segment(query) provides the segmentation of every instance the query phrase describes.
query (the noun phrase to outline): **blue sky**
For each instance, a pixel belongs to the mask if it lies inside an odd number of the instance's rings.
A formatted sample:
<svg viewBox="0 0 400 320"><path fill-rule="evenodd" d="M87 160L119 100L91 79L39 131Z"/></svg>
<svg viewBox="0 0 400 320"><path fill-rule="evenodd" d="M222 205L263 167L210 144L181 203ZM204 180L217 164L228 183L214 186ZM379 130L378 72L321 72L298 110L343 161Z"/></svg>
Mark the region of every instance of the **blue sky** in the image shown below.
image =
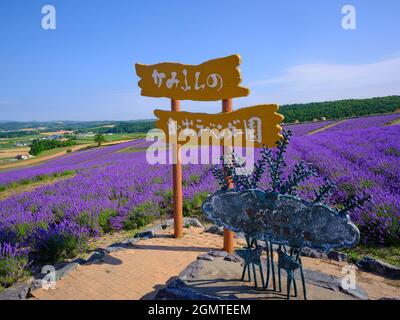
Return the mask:
<svg viewBox="0 0 400 320"><path fill-rule="evenodd" d="M400 94L400 0L326 0L238 1L232 0L170 1L108 0L1 0L0 8L0 120L123 120L153 118L153 108L169 109L168 99L154 99L140 96L134 62L149 64L166 61L176 61L192 64L197 64L210 59L238 53L242 56L242 85L250 88L251 96L234 100L234 108L265 103L276 103L280 104ZM341 7L350 3L356 8L357 30L344 30L341 26ZM43 30L41 26L42 7L47 4L55 5L57 24L56 30ZM183 101L182 108L189 111L220 112L219 102L202 102Z"/></svg>

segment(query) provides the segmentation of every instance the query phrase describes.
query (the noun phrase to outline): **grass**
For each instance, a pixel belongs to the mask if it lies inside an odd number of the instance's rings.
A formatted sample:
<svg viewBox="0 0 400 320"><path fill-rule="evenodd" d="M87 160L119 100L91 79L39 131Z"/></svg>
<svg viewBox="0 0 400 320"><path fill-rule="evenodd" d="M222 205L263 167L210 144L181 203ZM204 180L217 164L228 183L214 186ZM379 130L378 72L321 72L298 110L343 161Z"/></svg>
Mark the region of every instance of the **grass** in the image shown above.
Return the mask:
<svg viewBox="0 0 400 320"><path fill-rule="evenodd" d="M62 172L61 172L50 175L41 175L34 177L30 179L25 179L6 185L0 185L0 199L6 198L14 194L22 192L29 191L36 187L46 184L54 182L60 179L72 177L76 172L72 170L67 170Z"/></svg>
<svg viewBox="0 0 400 320"><path fill-rule="evenodd" d="M361 259L365 256L369 256L377 259L391 264L400 267L400 246L391 246L387 247L379 246L374 246L360 245L356 247L349 249L344 249L343 252L347 254L350 262L355 262Z"/></svg>
<svg viewBox="0 0 400 320"><path fill-rule="evenodd" d="M125 140L137 139L146 137L146 133L115 133L111 135L109 135L105 134L104 136L108 143L109 142L115 142ZM85 144L94 142L94 137L86 137L84 138L79 138L76 140L78 144L82 144L83 143Z"/></svg>

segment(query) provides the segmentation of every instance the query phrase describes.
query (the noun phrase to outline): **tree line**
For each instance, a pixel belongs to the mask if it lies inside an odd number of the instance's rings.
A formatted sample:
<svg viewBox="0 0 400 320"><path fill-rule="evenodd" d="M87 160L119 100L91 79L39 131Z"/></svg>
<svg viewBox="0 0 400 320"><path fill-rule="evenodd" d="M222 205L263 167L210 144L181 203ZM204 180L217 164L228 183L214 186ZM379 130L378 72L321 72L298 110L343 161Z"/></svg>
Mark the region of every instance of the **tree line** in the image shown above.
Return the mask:
<svg viewBox="0 0 400 320"><path fill-rule="evenodd" d="M302 122L311 121L315 119L320 119L323 117L334 120L339 119L385 113L391 113L396 111L400 111L400 96L389 96L385 97L380 97L365 99L353 99L333 101L302 104L298 104L284 105L280 107L279 112L285 116L285 123L292 123L296 121Z"/></svg>
<svg viewBox="0 0 400 320"><path fill-rule="evenodd" d="M76 144L76 141L72 140L63 141L57 140L42 140L36 139L32 141L32 142L29 153L35 156L44 151L53 149L57 148L66 147L72 146Z"/></svg>

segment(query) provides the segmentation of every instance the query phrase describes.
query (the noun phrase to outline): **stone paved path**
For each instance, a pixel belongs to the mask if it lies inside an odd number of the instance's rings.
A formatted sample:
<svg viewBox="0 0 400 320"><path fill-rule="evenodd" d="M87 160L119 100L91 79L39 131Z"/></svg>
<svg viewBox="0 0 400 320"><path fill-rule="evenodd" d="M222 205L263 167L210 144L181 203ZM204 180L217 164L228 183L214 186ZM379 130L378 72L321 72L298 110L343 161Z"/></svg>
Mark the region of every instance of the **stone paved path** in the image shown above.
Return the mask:
<svg viewBox="0 0 400 320"><path fill-rule="evenodd" d="M197 228L186 229L183 239L172 239L172 231L164 232L157 238L139 241L134 248L112 253L104 258L102 262L97 264L83 265L68 274L56 284L56 289L49 290L39 289L33 292L34 299L48 299L67 300L76 299L80 300L115 299L151 299L155 295L155 290L164 285L171 278L176 276L202 253L206 253L212 249L220 249L222 245L222 240L220 236L201 232L204 230Z"/></svg>
<svg viewBox="0 0 400 320"><path fill-rule="evenodd" d="M33 292L33 297L37 299L77 300L126 299L134 300L139 299L153 299L157 289L164 286L166 282L175 277L201 254L206 253L213 249L221 249L223 240L221 236L203 232L202 228L185 229L185 236L181 239L173 239L171 230L161 232L157 238L139 241L133 248L115 252L106 256L98 263L82 265L68 274L62 280L58 281L54 290L48 290L40 289ZM357 270L356 274L357 284L368 292L370 299L378 299L382 297L400 298L400 280L389 280L377 275ZM308 269L343 278L343 268L347 263L308 258L303 257L303 265ZM243 242L236 239L235 243L237 247L243 246Z"/></svg>

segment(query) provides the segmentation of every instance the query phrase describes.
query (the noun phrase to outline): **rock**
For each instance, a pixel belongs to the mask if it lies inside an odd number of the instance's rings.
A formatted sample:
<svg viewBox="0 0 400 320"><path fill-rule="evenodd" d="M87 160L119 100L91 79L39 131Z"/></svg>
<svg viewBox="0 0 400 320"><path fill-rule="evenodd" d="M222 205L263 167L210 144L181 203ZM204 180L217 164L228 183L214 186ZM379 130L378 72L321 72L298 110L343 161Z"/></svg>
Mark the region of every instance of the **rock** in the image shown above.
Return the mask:
<svg viewBox="0 0 400 320"><path fill-rule="evenodd" d="M160 228L164 230L165 229L170 228L168 227L173 227L174 225L174 220L172 219L167 219L163 221L160 224Z"/></svg>
<svg viewBox="0 0 400 320"><path fill-rule="evenodd" d="M214 261L214 257L208 254L201 254L203 255L199 255L197 258L198 260L213 261Z"/></svg>
<svg viewBox="0 0 400 320"><path fill-rule="evenodd" d="M76 269L80 264L77 262L73 262L69 263L65 266L62 268L58 270L56 270L56 281L60 280L61 279L67 275L70 272Z"/></svg>
<svg viewBox="0 0 400 320"><path fill-rule="evenodd" d="M232 262L241 262L244 260L235 254L231 255L232 254L228 254L228 255L224 257L224 260Z"/></svg>
<svg viewBox="0 0 400 320"><path fill-rule="evenodd" d="M364 290L359 287L357 287L354 289L347 289L343 288L340 284L339 289L339 291L352 296L360 300L369 300L368 294Z"/></svg>
<svg viewBox="0 0 400 320"><path fill-rule="evenodd" d="M327 257L327 255L325 253L315 249L312 249L307 247L303 249L301 255L307 257L321 259L326 259Z"/></svg>
<svg viewBox="0 0 400 320"><path fill-rule="evenodd" d="M334 260L340 262L346 262L348 258L347 254L340 252L334 251L330 251L327 256L328 259Z"/></svg>
<svg viewBox="0 0 400 320"><path fill-rule="evenodd" d="M127 249L128 248L127 244L126 246L122 246L121 244L116 244L105 248L104 250L108 252L109 253L115 252Z"/></svg>
<svg viewBox="0 0 400 320"><path fill-rule="evenodd" d="M205 262L204 260L195 260L179 274L179 278L184 280L196 278L197 274L198 276L199 271L201 271L204 266Z"/></svg>
<svg viewBox="0 0 400 320"><path fill-rule="evenodd" d="M35 279L31 282L30 287L30 291L33 291L37 289L42 288L42 280L40 279Z"/></svg>
<svg viewBox="0 0 400 320"><path fill-rule="evenodd" d="M0 294L0 300L26 300L30 287L30 283L27 282L23 283L17 284L9 288L7 288L2 292Z"/></svg>
<svg viewBox="0 0 400 320"><path fill-rule="evenodd" d="M384 276L387 277L398 280L400 279L400 267L397 267L382 261L378 260L368 256L364 256L361 260L356 263L357 266L367 271L370 271Z"/></svg>
<svg viewBox="0 0 400 320"><path fill-rule="evenodd" d="M222 236L223 234L223 227L220 227L216 225L213 225L211 226L205 230L206 232L219 235Z"/></svg>
<svg viewBox="0 0 400 320"><path fill-rule="evenodd" d="M182 280L178 278L172 282L166 287L159 290L156 295L155 300L225 300L220 297L208 295L204 294L193 289L187 286Z"/></svg>
<svg viewBox="0 0 400 320"><path fill-rule="evenodd" d="M369 299L368 294L365 290L358 286L354 289L346 289L342 287L342 278L331 275L328 275L317 271L313 271L308 269L304 269L304 273L307 284L308 283L331 290L344 293L352 296L356 298L356 299L367 300ZM298 272L296 272L295 278L300 281L300 276Z"/></svg>
<svg viewBox="0 0 400 320"><path fill-rule="evenodd" d="M145 231L141 232L140 232L135 235L135 238L146 239L148 239L156 237L156 234L154 230L152 229L148 230Z"/></svg>
<svg viewBox="0 0 400 320"><path fill-rule="evenodd" d="M129 246L127 247L132 247L141 239L137 238L131 238L129 239L128 239L122 242L123 244Z"/></svg>
<svg viewBox="0 0 400 320"><path fill-rule="evenodd" d="M106 253L105 251L95 251L89 256L86 263L93 263L100 262L102 258L103 258Z"/></svg>
<svg viewBox="0 0 400 320"><path fill-rule="evenodd" d="M203 226L198 219L189 217L184 217L183 223L184 227L189 227L191 226L200 228L204 228Z"/></svg>
<svg viewBox="0 0 400 320"><path fill-rule="evenodd" d="M227 256L229 254L225 251L219 250L212 250L208 252L208 256L209 255L213 257L221 257L223 258Z"/></svg>

